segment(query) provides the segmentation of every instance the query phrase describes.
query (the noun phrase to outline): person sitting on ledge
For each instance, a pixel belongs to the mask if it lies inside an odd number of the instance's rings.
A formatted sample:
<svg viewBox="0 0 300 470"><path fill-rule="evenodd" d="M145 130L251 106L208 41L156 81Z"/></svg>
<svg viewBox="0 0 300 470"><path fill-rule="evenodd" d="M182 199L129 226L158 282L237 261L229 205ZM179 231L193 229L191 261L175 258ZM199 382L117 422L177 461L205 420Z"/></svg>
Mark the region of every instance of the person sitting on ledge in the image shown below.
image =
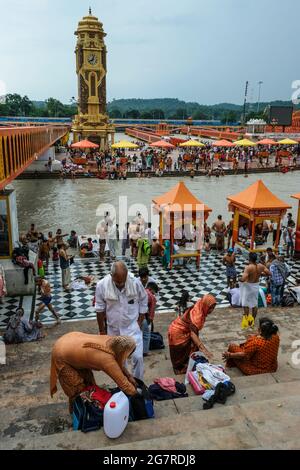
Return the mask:
<svg viewBox="0 0 300 470"><path fill-rule="evenodd" d="M252 375L270 373L276 372L278 367L278 361L277 361L280 339L278 333L278 328L273 321L266 317L260 319L259 324L258 334L250 336L246 342L240 345L230 344L228 349L229 350L223 353L223 358L226 362L226 368L236 367L246 375Z"/></svg>

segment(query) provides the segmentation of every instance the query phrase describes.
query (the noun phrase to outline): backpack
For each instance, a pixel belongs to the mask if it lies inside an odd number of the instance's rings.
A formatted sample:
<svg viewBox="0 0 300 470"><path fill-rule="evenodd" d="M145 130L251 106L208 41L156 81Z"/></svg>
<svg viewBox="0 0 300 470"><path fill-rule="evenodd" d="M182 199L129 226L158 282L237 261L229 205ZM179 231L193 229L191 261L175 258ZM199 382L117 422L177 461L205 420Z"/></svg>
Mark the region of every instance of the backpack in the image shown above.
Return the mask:
<svg viewBox="0 0 300 470"><path fill-rule="evenodd" d="M129 422L142 420L145 419L150 419L154 418L154 410L153 401L150 393L148 387L144 383L144 382L140 380L135 378L137 384L138 394L129 398Z"/></svg>
<svg viewBox="0 0 300 470"><path fill-rule="evenodd" d="M152 332L150 338L150 350L158 350L165 349L165 347L163 337L160 333L156 332Z"/></svg>
<svg viewBox="0 0 300 470"><path fill-rule="evenodd" d="M104 410L94 405L93 402L84 401L80 395L74 400L73 406L73 411L72 415L73 421L73 430L78 431L80 430L85 433L98 430L103 426L103 418Z"/></svg>

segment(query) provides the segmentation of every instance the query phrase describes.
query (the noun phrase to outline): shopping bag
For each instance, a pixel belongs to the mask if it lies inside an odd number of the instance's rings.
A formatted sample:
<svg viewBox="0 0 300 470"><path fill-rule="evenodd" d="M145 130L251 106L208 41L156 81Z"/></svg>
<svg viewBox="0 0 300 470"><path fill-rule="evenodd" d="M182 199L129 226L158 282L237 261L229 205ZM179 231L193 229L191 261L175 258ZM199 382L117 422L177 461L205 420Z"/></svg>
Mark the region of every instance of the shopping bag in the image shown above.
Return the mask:
<svg viewBox="0 0 300 470"><path fill-rule="evenodd" d="M188 367L186 372L185 381L185 385L186 385L190 384L189 383L188 373L193 371L196 364L201 361L204 362L208 362L207 358L205 356L201 351L197 351L197 352L192 353L189 360Z"/></svg>

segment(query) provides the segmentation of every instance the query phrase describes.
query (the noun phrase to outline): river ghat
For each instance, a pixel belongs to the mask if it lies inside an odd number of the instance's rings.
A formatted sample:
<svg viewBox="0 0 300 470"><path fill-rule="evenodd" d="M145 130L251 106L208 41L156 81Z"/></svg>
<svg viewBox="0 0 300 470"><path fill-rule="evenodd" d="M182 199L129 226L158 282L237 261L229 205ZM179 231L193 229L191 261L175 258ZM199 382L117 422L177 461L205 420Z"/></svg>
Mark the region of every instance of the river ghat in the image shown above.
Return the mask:
<svg viewBox="0 0 300 470"><path fill-rule="evenodd" d="M68 180L64 181L47 179L43 180L19 180L14 182L17 196L19 227L20 232L28 231L30 223L35 223L39 230L43 232L60 228L67 234L72 228L80 234L96 233L97 224L101 218L102 204L109 204L115 207L118 219L120 196L127 197L127 204L128 210L133 204L132 213L127 217L130 221L140 206L147 206L149 217L151 213L151 203L154 197L162 194L174 187L179 181L184 181L193 194L214 210L209 219L209 224L213 223L218 214L222 214L225 221L229 221L231 217L228 211L228 205L227 196L235 194L245 189L261 177L268 188L280 198L291 205L295 218L297 211L297 201L291 198L292 194L299 192L300 184L300 177L297 173L283 174L271 173L262 175L250 174L247 179L241 175L234 175L218 178L191 177L179 178L147 178L122 181L104 181L96 179L78 179L74 181Z"/></svg>

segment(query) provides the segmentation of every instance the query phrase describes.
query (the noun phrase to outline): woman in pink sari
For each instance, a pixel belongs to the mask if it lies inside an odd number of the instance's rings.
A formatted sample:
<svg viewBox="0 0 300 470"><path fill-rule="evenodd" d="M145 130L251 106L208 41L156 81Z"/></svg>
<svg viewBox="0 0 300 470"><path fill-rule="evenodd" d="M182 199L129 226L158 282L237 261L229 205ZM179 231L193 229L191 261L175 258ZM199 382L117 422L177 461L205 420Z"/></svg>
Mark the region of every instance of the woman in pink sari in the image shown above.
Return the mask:
<svg viewBox="0 0 300 470"><path fill-rule="evenodd" d="M186 310L183 316L179 317L173 321L169 328L168 333L170 356L175 374L180 375L186 372L190 356L192 353L201 350L209 359L213 356L205 347L199 337L199 332L204 326L207 316L215 309L216 303L216 299L211 295L206 295L192 307Z"/></svg>

